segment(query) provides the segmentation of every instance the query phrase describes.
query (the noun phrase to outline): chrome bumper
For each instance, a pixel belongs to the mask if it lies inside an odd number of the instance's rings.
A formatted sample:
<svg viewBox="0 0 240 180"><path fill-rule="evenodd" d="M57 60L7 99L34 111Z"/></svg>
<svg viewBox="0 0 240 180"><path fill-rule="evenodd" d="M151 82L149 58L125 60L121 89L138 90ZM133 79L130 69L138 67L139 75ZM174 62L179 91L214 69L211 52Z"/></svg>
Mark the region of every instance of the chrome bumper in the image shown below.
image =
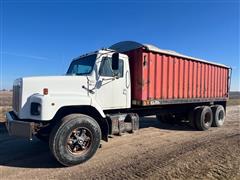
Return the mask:
<svg viewBox="0 0 240 180"><path fill-rule="evenodd" d="M10 136L29 138L31 141L34 133L34 123L32 122L21 121L15 116L14 112L9 112L7 113L6 114L6 127Z"/></svg>

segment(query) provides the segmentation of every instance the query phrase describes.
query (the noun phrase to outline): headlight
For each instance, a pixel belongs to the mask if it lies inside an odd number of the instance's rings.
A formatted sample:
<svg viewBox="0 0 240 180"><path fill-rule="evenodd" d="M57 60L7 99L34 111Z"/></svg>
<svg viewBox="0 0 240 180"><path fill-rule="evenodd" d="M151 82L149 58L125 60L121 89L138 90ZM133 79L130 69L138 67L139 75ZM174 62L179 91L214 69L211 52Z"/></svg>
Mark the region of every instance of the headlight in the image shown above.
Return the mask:
<svg viewBox="0 0 240 180"><path fill-rule="evenodd" d="M40 115L41 111L41 104L33 102L32 104L31 102L31 115Z"/></svg>

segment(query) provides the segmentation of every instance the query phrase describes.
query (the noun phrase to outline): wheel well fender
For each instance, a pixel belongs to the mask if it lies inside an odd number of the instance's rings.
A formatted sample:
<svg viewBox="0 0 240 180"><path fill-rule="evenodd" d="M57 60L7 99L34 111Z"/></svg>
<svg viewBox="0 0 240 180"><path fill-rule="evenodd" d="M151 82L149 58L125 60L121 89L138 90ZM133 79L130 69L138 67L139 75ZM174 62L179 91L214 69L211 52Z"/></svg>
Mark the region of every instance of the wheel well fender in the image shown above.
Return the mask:
<svg viewBox="0 0 240 180"><path fill-rule="evenodd" d="M54 117L52 121L54 125L59 119L61 119L66 116L70 114L73 114L78 113L87 115L95 119L99 125L101 129L102 135L102 139L106 141L108 141L109 129L109 125L107 119L100 114L100 113L95 107L91 106L64 106L66 107L61 107L57 112Z"/></svg>

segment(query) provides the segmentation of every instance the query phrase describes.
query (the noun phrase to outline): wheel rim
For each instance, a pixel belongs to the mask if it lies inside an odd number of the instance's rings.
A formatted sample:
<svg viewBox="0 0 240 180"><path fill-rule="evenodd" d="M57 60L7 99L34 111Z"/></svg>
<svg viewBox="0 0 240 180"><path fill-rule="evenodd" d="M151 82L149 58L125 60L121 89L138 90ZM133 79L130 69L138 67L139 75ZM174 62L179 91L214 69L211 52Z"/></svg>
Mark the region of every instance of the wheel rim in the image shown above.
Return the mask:
<svg viewBox="0 0 240 180"><path fill-rule="evenodd" d="M67 146L68 151L72 154L77 155L82 155L86 153L89 149L92 143L92 134L90 130L84 127L80 127L73 130L68 137L66 146Z"/></svg>
<svg viewBox="0 0 240 180"><path fill-rule="evenodd" d="M218 119L219 121L223 121L224 117L224 115L223 111L220 111L218 115Z"/></svg>
<svg viewBox="0 0 240 180"><path fill-rule="evenodd" d="M210 126L211 120L211 114L210 113L206 113L204 116L204 122L206 126Z"/></svg>

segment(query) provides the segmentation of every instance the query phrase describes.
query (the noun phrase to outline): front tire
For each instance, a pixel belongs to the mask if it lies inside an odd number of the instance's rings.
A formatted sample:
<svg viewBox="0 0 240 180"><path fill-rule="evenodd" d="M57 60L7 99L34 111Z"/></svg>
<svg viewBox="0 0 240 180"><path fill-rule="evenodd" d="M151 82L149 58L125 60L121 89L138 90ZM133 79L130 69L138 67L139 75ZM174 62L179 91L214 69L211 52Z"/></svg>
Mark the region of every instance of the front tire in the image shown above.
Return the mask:
<svg viewBox="0 0 240 180"><path fill-rule="evenodd" d="M84 162L90 159L96 152L100 144L101 136L101 132L100 128L98 124L94 119L89 116L81 114L73 114L65 117L54 127L51 133L49 142L49 146L51 151L54 156L62 165L67 166L71 166L79 164Z"/></svg>

